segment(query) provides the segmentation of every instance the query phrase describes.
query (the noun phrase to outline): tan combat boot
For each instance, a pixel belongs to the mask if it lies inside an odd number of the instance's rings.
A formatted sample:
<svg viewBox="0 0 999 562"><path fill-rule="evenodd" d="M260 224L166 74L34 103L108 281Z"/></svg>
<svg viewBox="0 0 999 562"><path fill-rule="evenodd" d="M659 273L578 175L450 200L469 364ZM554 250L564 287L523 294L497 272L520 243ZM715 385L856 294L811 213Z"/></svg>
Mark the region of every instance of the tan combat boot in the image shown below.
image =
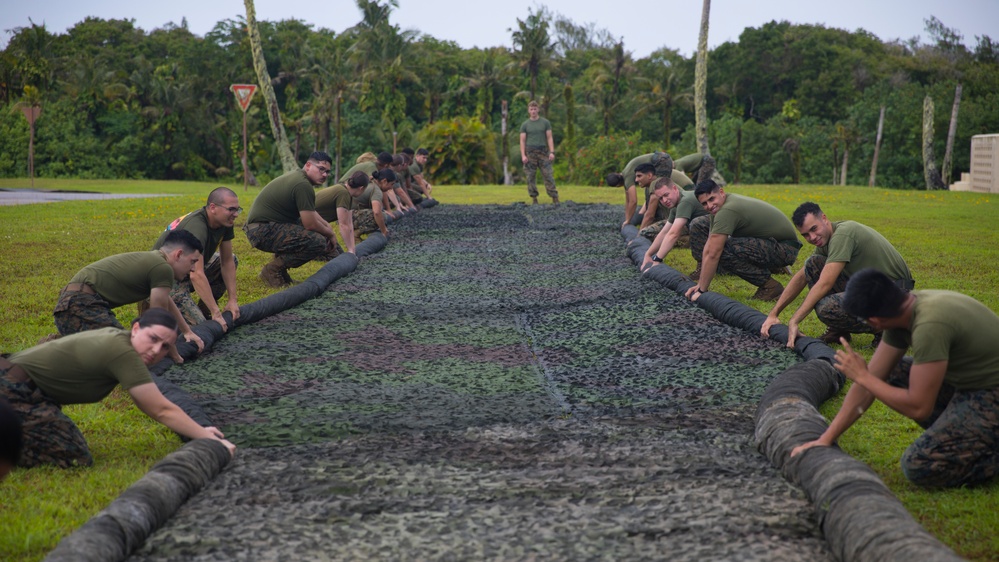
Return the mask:
<svg viewBox="0 0 999 562"><path fill-rule="evenodd" d="M262 280L269 286L273 288L279 288L288 284L287 271L283 259L276 256L264 266L259 275Z"/></svg>
<svg viewBox="0 0 999 562"><path fill-rule="evenodd" d="M532 204L537 206L538 202L537 196L532 196Z"/></svg>
<svg viewBox="0 0 999 562"><path fill-rule="evenodd" d="M763 286L759 287L758 291L754 294L753 298L758 300L767 301L776 301L782 293L784 288L780 283L772 278L769 278Z"/></svg>

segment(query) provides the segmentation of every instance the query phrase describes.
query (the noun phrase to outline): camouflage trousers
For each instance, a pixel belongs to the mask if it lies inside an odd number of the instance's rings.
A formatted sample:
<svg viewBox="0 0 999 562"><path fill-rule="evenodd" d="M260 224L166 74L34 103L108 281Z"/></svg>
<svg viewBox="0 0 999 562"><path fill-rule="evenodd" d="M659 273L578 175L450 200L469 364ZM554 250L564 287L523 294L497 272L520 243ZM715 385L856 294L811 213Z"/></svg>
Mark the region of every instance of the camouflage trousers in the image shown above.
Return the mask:
<svg viewBox="0 0 999 562"><path fill-rule="evenodd" d="M667 221L663 220L655 223L639 231L639 235L640 235L650 240L654 241L655 239L666 225ZM690 239L689 234L689 227L685 226L683 229L683 233L679 236L673 246L673 248L688 248Z"/></svg>
<svg viewBox="0 0 999 562"><path fill-rule="evenodd" d="M526 154L528 161L524 166L528 192L531 197L537 197L539 194L536 184L536 173L539 169L542 175L547 195L554 199L558 197L558 193L555 183L552 164L548 157L549 153L548 149L544 147L526 147Z"/></svg>
<svg viewBox="0 0 999 562"><path fill-rule="evenodd" d="M329 261L342 252L337 243L330 247L326 238L320 234L306 229L302 225L286 223L246 223L243 228L251 245L258 250L275 254L275 258L281 258L287 268L295 268L314 260Z"/></svg>
<svg viewBox="0 0 999 562"><path fill-rule="evenodd" d="M32 381L12 377L11 366L7 361L2 361L6 366L0 366L0 395L7 399L22 422L23 448L17 466L32 467L44 464L51 464L64 468L79 466L92 466L93 459L83 435L73 421L61 411L61 406L43 393Z"/></svg>
<svg viewBox="0 0 999 562"><path fill-rule="evenodd" d="M703 156L699 153L694 153L680 158L674 162L674 168L682 172L686 175L696 184L708 179L713 179L716 171L716 162L714 158L710 156Z"/></svg>
<svg viewBox="0 0 999 562"><path fill-rule="evenodd" d="M407 193L410 197L414 204L418 205L419 203L423 201L424 197L423 193L415 189L407 189Z"/></svg>
<svg viewBox="0 0 999 562"><path fill-rule="evenodd" d="M757 287L762 287L771 277L771 270L791 265L795 262L799 249L789 241L783 242L772 238L730 237L727 240L717 268L737 276ZM700 266L704 247L708 239L710 230L710 216L706 215L697 218L689 223L691 253Z"/></svg>
<svg viewBox="0 0 999 562"><path fill-rule="evenodd" d="M868 324L845 312L842 306L846 285L849 278L845 273L841 273L837 279L829 293L817 302L814 308L817 317L831 329L842 332L857 333L871 333L875 331ZM806 261L804 268L804 273L807 284L810 289L818 282L822 270L826 263L826 256L812 255Z"/></svg>
<svg viewBox="0 0 999 562"><path fill-rule="evenodd" d="M907 479L917 485L927 487L952 487L981 484L999 474L999 387L986 390L957 390L945 383L939 391L933 411L928 419L918 422L926 431L906 449L901 459L901 467ZM895 387L908 388L912 357L905 357L889 376L888 383Z"/></svg>
<svg viewBox="0 0 999 562"><path fill-rule="evenodd" d="M374 218L374 212L370 209L360 209L352 211L353 224L355 236L372 233L379 230Z"/></svg>
<svg viewBox="0 0 999 562"><path fill-rule="evenodd" d="M205 322L207 318L206 313L207 307L204 311L195 301L196 291L190 277L186 277L183 281L176 283L170 293L171 298L177 306L185 320L191 327ZM210 285L213 299L216 303L226 291L225 283L222 276L220 255L217 251L205 265L204 272ZM235 264L238 268L238 259L233 255ZM144 304L148 307L148 299ZM140 315L142 308L140 304Z"/></svg>
<svg viewBox="0 0 999 562"><path fill-rule="evenodd" d="M88 292L69 290L64 288L60 293L53 315L58 332L62 337L79 332L108 327L123 328L115 315L109 302L99 295Z"/></svg>

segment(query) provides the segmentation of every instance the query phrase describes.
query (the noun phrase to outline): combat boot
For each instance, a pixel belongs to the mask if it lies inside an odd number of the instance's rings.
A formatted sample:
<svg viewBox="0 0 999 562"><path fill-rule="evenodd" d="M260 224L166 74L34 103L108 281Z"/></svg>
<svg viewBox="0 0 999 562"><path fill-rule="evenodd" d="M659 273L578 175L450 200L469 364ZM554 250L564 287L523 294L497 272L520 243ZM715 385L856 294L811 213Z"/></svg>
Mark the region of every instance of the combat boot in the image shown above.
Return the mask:
<svg viewBox="0 0 999 562"><path fill-rule="evenodd" d="M537 196L532 196L532 205L536 205L539 203L538 200Z"/></svg>
<svg viewBox="0 0 999 562"><path fill-rule="evenodd" d="M560 206L559 205L559 199L556 195L556 197L553 197L553 205L556 207Z"/></svg>
<svg viewBox="0 0 999 562"><path fill-rule="evenodd" d="M780 283L772 278L769 278L765 284L759 288L752 298L763 301L776 301L782 293L784 288Z"/></svg>
<svg viewBox="0 0 999 562"><path fill-rule="evenodd" d="M699 170L697 175L696 184L709 179L712 179L717 168L716 161L712 156L704 156Z"/></svg>
<svg viewBox="0 0 999 562"><path fill-rule="evenodd" d="M279 288L289 284L290 278L287 273L287 269L282 258L275 256L271 261L264 266L259 275L262 280L269 286L273 288Z"/></svg>
<svg viewBox="0 0 999 562"><path fill-rule="evenodd" d="M840 343L840 338L844 338L848 342L850 342L853 336L848 332L838 330L831 328L829 328L818 338L823 342L829 345Z"/></svg>

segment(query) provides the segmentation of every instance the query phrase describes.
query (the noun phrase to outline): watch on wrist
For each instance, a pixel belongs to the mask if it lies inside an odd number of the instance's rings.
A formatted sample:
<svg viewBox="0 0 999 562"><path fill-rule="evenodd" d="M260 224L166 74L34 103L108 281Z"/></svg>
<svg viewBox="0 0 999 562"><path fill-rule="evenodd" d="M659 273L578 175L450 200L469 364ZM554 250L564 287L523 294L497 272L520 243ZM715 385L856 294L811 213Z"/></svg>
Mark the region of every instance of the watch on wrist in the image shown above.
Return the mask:
<svg viewBox="0 0 999 562"><path fill-rule="evenodd" d="M651 258L651 261L661 263L663 262L663 258L662 258L657 255L653 255Z"/></svg>

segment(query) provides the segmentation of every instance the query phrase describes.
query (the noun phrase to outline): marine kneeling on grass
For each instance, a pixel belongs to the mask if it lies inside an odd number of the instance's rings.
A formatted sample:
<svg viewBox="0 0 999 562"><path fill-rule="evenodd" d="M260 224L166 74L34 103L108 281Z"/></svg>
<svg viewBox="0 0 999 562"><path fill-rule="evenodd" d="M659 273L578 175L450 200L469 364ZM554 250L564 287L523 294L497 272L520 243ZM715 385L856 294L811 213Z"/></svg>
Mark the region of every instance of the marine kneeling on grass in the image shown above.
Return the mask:
<svg viewBox="0 0 999 562"><path fill-rule="evenodd" d="M922 426L926 431L908 447L900 460L903 473L913 484L929 487L951 487L984 483L999 473L999 346L999 316L977 300L956 292L937 290L907 291L883 273L869 267L853 275L847 285L843 304L844 310L885 332L869 364L842 339L843 349L836 352L835 367L853 382L832 422L818 439L792 449L792 457L813 447L834 445L839 436L855 423L876 399ZM914 356L905 358L904 353L910 347Z"/></svg>
<svg viewBox="0 0 999 562"><path fill-rule="evenodd" d="M9 402L22 424L23 446L17 466L31 467L43 464L53 464L63 468L93 465L93 459L83 435L71 419L60 410L63 405L100 402L120 384L143 413L181 435L190 439L205 438L219 440L232 454L236 449L216 427L202 427L162 394L152 379L148 367L163 359L177 340L177 322L171 314L161 308L151 308L133 322L130 329L104 328L77 333L18 352L0 360L0 395Z"/></svg>

